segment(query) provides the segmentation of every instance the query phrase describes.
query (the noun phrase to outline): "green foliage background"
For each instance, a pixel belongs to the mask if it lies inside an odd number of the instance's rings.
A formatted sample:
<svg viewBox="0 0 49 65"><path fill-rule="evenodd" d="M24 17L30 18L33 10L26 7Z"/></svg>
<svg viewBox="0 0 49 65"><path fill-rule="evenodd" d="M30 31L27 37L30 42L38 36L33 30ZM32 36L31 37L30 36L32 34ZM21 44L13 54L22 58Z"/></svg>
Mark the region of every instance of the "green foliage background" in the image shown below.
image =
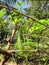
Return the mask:
<svg viewBox="0 0 49 65"><path fill-rule="evenodd" d="M35 52L31 53L33 52L26 52L26 53L22 51L25 50L35 50L40 49L46 51L44 52L49 52L49 28L44 27L46 26L40 24L35 21L34 21L29 18L22 16L24 15L19 15L18 13L14 12L10 12L10 14L6 17L8 18L4 18L4 15L5 17L7 13L5 8L4 8L0 10L0 41L3 45L4 43L4 46L0 46L2 48L6 48L7 40L6 39L10 34L12 30L16 24L19 25L20 25L20 27L16 32L15 36L14 36L12 44L14 44L14 46L10 46L12 47L9 49L14 49L19 50L19 53L18 54L22 55L20 56L25 56L27 58L29 56L33 57L33 60L36 61L37 59L37 64L40 65L44 65L48 64L49 65L48 60L49 62L49 54L38 52L33 53ZM46 19L39 19L39 23L40 22L44 24L48 26L47 27L49 26L49 18L44 18ZM19 9L18 11L20 12Z"/></svg>

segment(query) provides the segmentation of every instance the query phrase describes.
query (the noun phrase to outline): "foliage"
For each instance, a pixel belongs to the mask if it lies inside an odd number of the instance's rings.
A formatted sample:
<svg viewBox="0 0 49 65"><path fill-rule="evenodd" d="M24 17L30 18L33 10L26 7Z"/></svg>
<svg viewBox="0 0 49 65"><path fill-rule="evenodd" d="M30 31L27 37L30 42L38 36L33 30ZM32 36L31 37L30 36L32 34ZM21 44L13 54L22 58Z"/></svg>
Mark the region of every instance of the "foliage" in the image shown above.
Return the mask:
<svg viewBox="0 0 49 65"><path fill-rule="evenodd" d="M46 61L49 60L48 57L49 57L48 54L44 54L43 52L43 55L40 51L40 53L36 52L36 53L29 52L25 53L26 52L23 53L23 50L33 50L42 49L46 51L47 52L49 52L49 28L45 29L47 28L43 25L42 25L35 21L30 19L31 18L28 18L20 14L16 13L16 11L14 12L10 12L8 16L7 15L7 20L5 16L5 19L4 17L6 13L6 10L5 9L1 9L0 12L0 41L4 40L5 38L6 42L3 44L6 44L7 40L6 39L10 34L13 28L14 26L15 28L15 24L16 25L21 27L16 31L15 37L14 35L13 42L12 43L16 45L10 47L12 48L9 49L14 49L19 50L19 53L17 53L23 56L24 55L26 58L26 60L27 60L28 55L29 56L33 55L33 60L37 60L40 62L36 65L40 65L41 62L42 64L41 60L42 62L43 60L43 65L46 64ZM48 27L49 25L49 19L47 18L43 19L38 20L42 23L47 25ZM4 48L7 46L5 45L3 46L1 47ZM21 5L21 3L17 3L20 5ZM36 3L35 6L37 5ZM27 62L28 62L28 61L25 61Z"/></svg>
<svg viewBox="0 0 49 65"><path fill-rule="evenodd" d="M21 55L22 55L22 45L20 37L20 31L18 32L18 36L17 43L16 44L19 50Z"/></svg>
<svg viewBox="0 0 49 65"><path fill-rule="evenodd" d="M1 18L6 14L6 10L5 9L1 9L3 10L0 10L0 18Z"/></svg>
<svg viewBox="0 0 49 65"><path fill-rule="evenodd" d="M25 9L28 14L35 17L39 19L42 19L49 18L49 7L48 9L49 5L48 6L49 2L49 1L42 1L36 0L38 1L33 0L29 0L30 2L30 7L27 9Z"/></svg>

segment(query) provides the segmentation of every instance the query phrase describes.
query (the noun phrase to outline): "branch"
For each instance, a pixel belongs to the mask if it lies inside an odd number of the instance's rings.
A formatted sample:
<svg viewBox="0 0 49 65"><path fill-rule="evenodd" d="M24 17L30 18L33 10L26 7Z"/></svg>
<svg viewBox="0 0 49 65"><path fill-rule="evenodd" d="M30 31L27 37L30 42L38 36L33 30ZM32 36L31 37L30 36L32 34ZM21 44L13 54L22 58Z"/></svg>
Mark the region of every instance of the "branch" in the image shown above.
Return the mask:
<svg viewBox="0 0 49 65"><path fill-rule="evenodd" d="M19 52L19 50L9 50L7 51L7 50L0 49L0 53L5 55L4 58L2 59L2 62L0 64L3 65L10 57L14 57L12 55L13 52ZM23 52L33 52L34 53L40 52L40 53L46 53L46 54L49 54L49 53L43 50L42 49L40 50L40 49L37 49L37 50L23 50ZM20 56L19 54L18 56ZM5 58L5 59L4 58Z"/></svg>
<svg viewBox="0 0 49 65"><path fill-rule="evenodd" d="M18 9L11 7L7 5L5 5L2 3L0 3L0 7L3 8L4 8L10 11L15 11L15 12L24 16L31 19L36 22L46 27L48 27L49 27L49 26L47 26L47 25L42 23L37 19L28 15L22 13L18 11Z"/></svg>
<svg viewBox="0 0 49 65"><path fill-rule="evenodd" d="M9 37L6 49L8 51L10 48L13 38L16 32L20 27L20 25L16 24L13 30L12 31L11 35ZM1 65L5 65L4 64L8 59L6 58L10 58L6 56L8 55L4 55L2 60L1 61ZM6 61L6 59L7 59L7 60Z"/></svg>
<svg viewBox="0 0 49 65"><path fill-rule="evenodd" d="M12 53L17 52L19 52L19 50L4 50L0 48L0 53L8 56L12 56ZM34 53L39 52L49 54L49 52L44 51L46 50L39 49L35 49L37 50L24 50L21 52L36 52Z"/></svg>
<svg viewBox="0 0 49 65"><path fill-rule="evenodd" d="M8 56L12 56L12 54L7 51L0 48L0 54L3 54Z"/></svg>
<svg viewBox="0 0 49 65"><path fill-rule="evenodd" d="M12 32L10 36L8 41L6 50L8 51L10 48L10 44L11 46L12 41L17 29L20 27L16 25L15 26L15 27ZM1 61L1 65L5 65L3 64L8 60L7 57L8 59L7 55L4 55L2 60ZM6 61L6 59L7 59L7 60Z"/></svg>
<svg viewBox="0 0 49 65"><path fill-rule="evenodd" d="M36 52L34 53L39 52L49 54L49 52L44 51L46 50L39 49L35 49L37 50L24 50L21 52ZM19 52L19 50L9 50L7 51L11 53L15 52Z"/></svg>
<svg viewBox="0 0 49 65"><path fill-rule="evenodd" d="M0 65L4 65L5 62L11 57L12 57L12 54L0 48L0 53L3 54L4 54L4 58L1 60Z"/></svg>

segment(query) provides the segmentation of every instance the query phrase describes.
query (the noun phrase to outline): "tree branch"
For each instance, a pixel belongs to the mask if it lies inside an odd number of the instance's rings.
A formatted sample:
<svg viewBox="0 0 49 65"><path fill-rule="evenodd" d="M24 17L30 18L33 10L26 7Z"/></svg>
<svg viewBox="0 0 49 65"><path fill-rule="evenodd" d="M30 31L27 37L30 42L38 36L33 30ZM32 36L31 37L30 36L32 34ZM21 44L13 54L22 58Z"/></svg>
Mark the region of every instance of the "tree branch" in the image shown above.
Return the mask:
<svg viewBox="0 0 49 65"><path fill-rule="evenodd" d="M5 5L2 3L0 3L0 7L4 8L11 11L15 11L15 12L24 16L31 19L36 22L46 27L48 27L49 27L49 26L47 26L47 25L42 23L37 19L28 15L22 13L18 11L18 9L11 7L7 5Z"/></svg>
<svg viewBox="0 0 49 65"><path fill-rule="evenodd" d="M8 51L10 48L10 44L11 46L12 41L17 29L20 27L16 25L15 26L15 27L12 32L9 38L6 49ZM5 65L4 64L7 60L6 61L7 57L7 55L8 54L4 55L2 60L1 61L1 65Z"/></svg>
<svg viewBox="0 0 49 65"><path fill-rule="evenodd" d="M12 56L11 53L10 53L7 51L0 48L0 54L3 54L8 56Z"/></svg>
<svg viewBox="0 0 49 65"><path fill-rule="evenodd" d="M12 58L12 53L17 52L19 52L19 50L4 50L0 48L0 54L5 54L3 55L11 56ZM49 52L44 51L46 50L39 49L35 49L37 50L23 50L23 52L36 52L34 53L39 52L49 54Z"/></svg>

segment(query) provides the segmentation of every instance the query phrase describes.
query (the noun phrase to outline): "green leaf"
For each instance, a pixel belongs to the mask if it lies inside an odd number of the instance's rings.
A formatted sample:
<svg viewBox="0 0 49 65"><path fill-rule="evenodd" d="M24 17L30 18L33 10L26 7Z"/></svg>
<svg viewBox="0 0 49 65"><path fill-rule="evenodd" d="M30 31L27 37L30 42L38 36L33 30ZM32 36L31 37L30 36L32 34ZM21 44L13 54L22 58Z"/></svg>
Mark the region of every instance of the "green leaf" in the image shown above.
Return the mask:
<svg viewBox="0 0 49 65"><path fill-rule="evenodd" d="M1 18L6 14L6 10L5 9L1 9L3 10L0 10L0 18Z"/></svg>
<svg viewBox="0 0 49 65"><path fill-rule="evenodd" d="M15 23L19 22L18 21L18 19L15 15L13 18Z"/></svg>
<svg viewBox="0 0 49 65"><path fill-rule="evenodd" d="M20 7L22 4L22 2L17 2L17 3Z"/></svg>
<svg viewBox="0 0 49 65"><path fill-rule="evenodd" d="M19 52L22 56L23 51L22 53L22 45L20 37L20 32L18 32L17 44L18 50L19 48Z"/></svg>

